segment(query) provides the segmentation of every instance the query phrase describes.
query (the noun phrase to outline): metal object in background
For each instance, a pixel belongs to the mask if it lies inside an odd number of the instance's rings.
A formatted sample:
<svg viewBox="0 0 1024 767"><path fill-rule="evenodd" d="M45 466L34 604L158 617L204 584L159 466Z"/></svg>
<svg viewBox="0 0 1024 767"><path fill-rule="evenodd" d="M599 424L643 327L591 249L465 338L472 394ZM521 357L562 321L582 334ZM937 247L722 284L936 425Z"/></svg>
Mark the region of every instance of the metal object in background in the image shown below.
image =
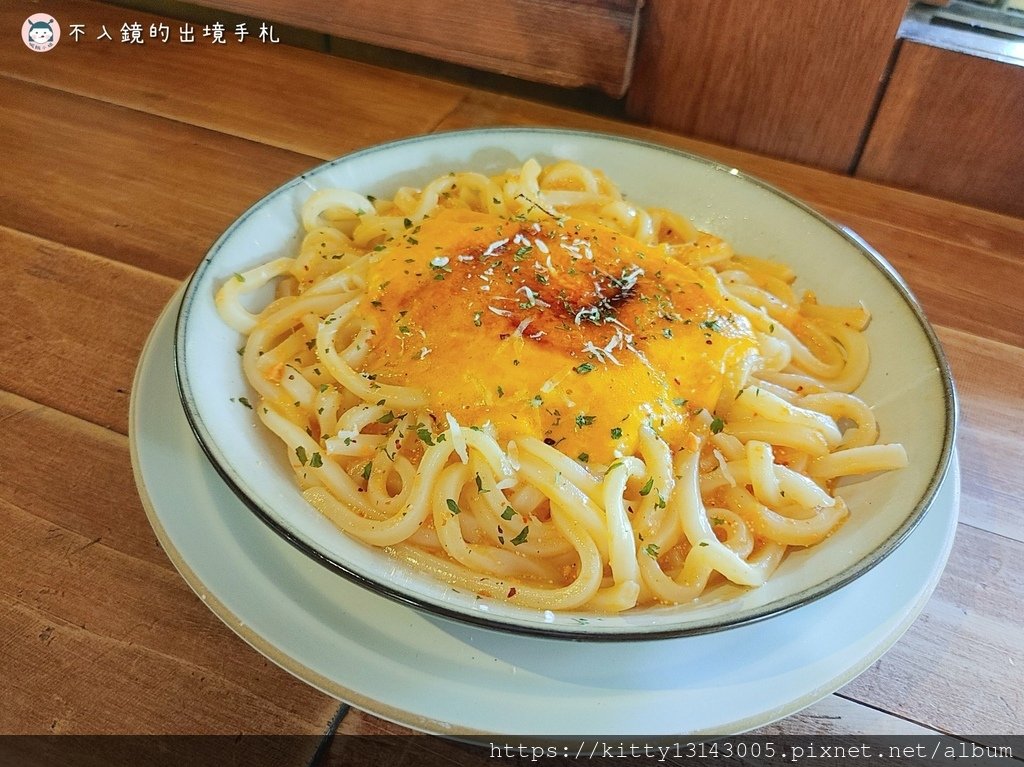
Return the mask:
<svg viewBox="0 0 1024 767"><path fill-rule="evenodd" d="M920 2L911 6L900 28L899 36L904 39L1019 66L1024 66L1024 0L949 0L942 5Z"/></svg>

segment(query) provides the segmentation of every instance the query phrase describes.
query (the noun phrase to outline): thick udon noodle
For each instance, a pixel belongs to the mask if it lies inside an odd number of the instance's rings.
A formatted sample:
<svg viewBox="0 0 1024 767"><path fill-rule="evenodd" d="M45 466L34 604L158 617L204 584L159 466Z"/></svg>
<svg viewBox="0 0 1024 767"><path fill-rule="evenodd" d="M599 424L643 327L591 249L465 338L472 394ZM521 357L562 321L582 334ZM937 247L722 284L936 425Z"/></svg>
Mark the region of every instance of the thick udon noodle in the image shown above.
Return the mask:
<svg viewBox="0 0 1024 767"><path fill-rule="evenodd" d="M790 548L820 544L850 513L836 489L837 478L899 468L907 459L899 444L878 444L878 427L870 407L854 394L869 366L866 308L825 306L793 290L794 273L781 263L734 254L726 242L697 230L679 214L629 203L602 173L566 161L543 167L532 160L504 174L451 173L420 189L400 188L389 201L334 188L315 192L301 209L305 236L296 255L261 264L224 282L216 301L224 320L247 337L241 359L260 420L282 440L306 499L348 535L382 548L460 589L542 610L623 611L642 604L690 602L718 581L754 588L767 580ZM244 296L276 281L276 300L252 314Z"/></svg>

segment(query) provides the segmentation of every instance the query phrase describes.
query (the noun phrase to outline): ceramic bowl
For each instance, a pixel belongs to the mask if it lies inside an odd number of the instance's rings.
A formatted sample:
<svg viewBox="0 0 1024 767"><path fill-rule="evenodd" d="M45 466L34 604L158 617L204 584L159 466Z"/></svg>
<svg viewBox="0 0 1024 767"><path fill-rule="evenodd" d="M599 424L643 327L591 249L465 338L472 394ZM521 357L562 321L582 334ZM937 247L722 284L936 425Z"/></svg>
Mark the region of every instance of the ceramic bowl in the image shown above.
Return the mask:
<svg viewBox="0 0 1024 767"><path fill-rule="evenodd" d="M492 629L576 640L626 640L651 639L724 630L800 607L861 576L895 549L927 512L951 459L957 413L954 387L940 345L910 290L886 260L855 235L790 196L734 168L659 145L608 135L561 130L508 128L432 134L368 148L313 168L265 196L228 228L196 270L185 291L176 327L175 364L182 404L200 444L225 481L264 522L313 559L373 591L421 610ZM300 240L299 211L304 200L317 188L342 187L385 198L402 185L419 186L456 168L497 174L532 157L544 163L564 158L602 169L631 199L641 204L664 206L685 214L699 227L727 239L736 251L783 261L798 273L797 287L813 289L823 303L864 304L873 313L867 335L872 357L870 372L857 393L875 409L883 442L901 441L911 459L908 468L845 483L842 491L852 515L828 540L808 549L791 550L767 584L754 590L723 585L688 605L641 608L617 615L529 610L463 593L401 565L388 554L344 535L303 500L280 443L237 398L249 395L237 351L243 339L220 320L213 301L217 287L235 274L278 256L294 254Z"/></svg>

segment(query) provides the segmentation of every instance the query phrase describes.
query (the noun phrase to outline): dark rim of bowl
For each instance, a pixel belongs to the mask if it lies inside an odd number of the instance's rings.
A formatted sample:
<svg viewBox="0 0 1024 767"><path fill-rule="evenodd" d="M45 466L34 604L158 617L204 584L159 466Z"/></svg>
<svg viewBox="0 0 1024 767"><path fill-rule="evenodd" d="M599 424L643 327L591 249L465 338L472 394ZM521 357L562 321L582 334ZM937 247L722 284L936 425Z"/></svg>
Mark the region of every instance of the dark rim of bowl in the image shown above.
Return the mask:
<svg viewBox="0 0 1024 767"><path fill-rule="evenodd" d="M644 140L593 131L522 127L494 127L425 134L367 147L320 164L281 185L253 204L220 235L189 279L182 296L174 332L174 368L180 400L191 429L206 456L230 489L262 522L312 560L368 590L415 609L488 630L553 639L609 642L665 639L698 635L740 627L786 613L835 592L875 566L896 549L920 522L934 498L951 461L959 413L958 398L946 356L935 333L908 285L886 259L851 229L836 224L799 199L762 180L717 161L693 153ZM511 618L458 609L397 588L353 570L343 562L330 557L290 529L246 491L243 480L234 476L221 459L213 435L208 432L195 404L184 358L190 310L203 274L232 234L267 202L316 174L359 157L390 151L396 147L466 136L497 136L511 133L605 141L615 144L632 144L655 152L672 154L716 169L753 184L795 206L849 242L883 274L914 315L931 348L942 383L945 407L943 442L936 469L922 495L902 524L867 556L827 580L789 596L726 618L711 619L692 625L602 629L599 624L564 625L517 623Z"/></svg>

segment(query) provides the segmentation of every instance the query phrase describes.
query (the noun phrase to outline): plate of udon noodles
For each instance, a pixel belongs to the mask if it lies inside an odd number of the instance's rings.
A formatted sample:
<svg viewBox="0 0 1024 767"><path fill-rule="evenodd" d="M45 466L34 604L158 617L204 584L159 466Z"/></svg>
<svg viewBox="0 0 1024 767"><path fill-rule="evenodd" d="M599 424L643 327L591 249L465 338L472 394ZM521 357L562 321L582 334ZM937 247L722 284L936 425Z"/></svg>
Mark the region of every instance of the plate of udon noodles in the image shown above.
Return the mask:
<svg viewBox="0 0 1024 767"><path fill-rule="evenodd" d="M596 134L526 128L431 135L364 150L313 169L259 201L218 240L185 290L176 331L176 370L184 409L197 438L224 479L257 516L314 560L382 595L440 616L504 631L571 639L648 639L722 630L794 609L851 582L891 553L924 516L951 459L956 411L952 382L936 338L904 281L870 246L802 203L732 168L660 146Z"/></svg>

